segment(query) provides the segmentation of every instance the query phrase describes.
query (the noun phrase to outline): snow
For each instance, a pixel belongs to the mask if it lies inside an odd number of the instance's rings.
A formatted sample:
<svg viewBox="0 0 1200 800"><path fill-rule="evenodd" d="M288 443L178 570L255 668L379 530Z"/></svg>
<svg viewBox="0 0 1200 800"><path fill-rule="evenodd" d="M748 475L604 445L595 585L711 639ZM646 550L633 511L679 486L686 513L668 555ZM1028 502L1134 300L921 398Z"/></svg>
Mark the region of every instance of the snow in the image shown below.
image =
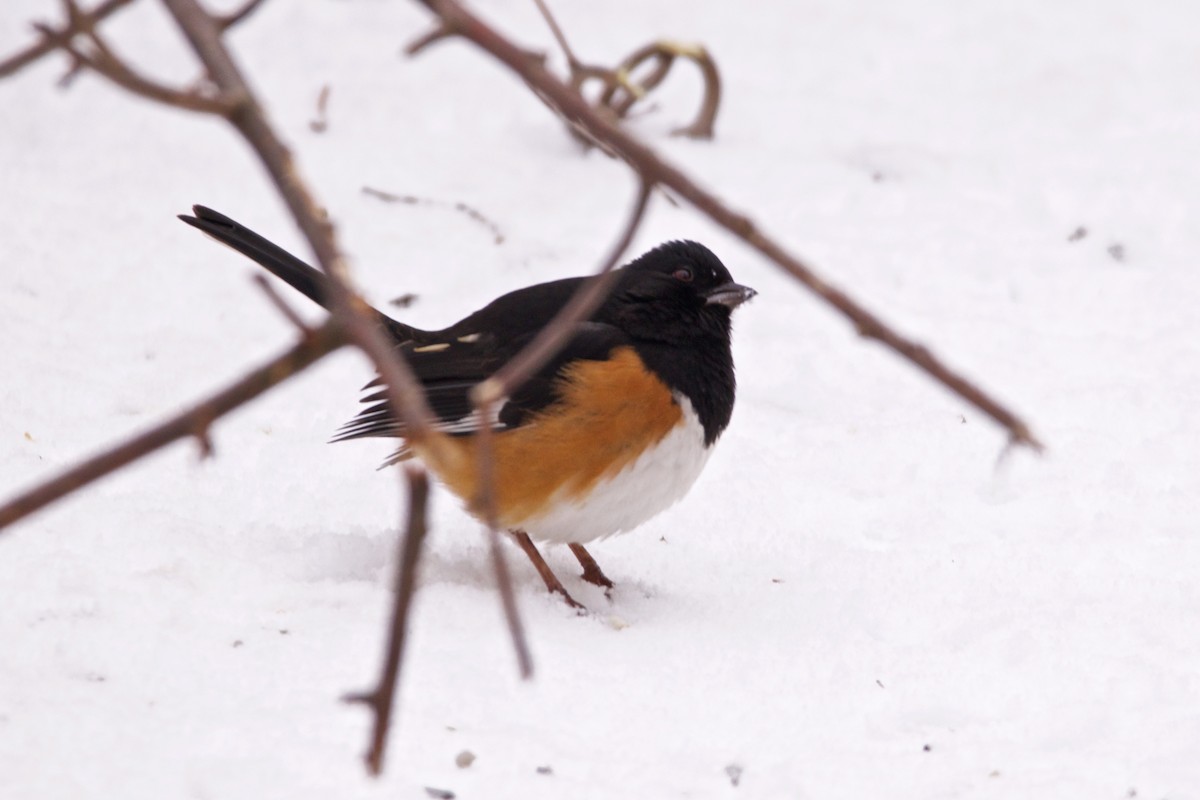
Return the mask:
<svg viewBox="0 0 1200 800"><path fill-rule="evenodd" d="M720 62L726 98L712 144L673 139L666 132L691 118L701 81L682 64L664 86L658 110L632 123L653 145L859 296L1029 417L1048 454L1007 453L997 427L847 326L743 245L693 212L657 200L633 250L675 237L704 240L759 297L735 316L740 393L733 421L691 495L667 513L593 551L618 586L611 601L581 581L565 548L548 556L593 615L575 617L511 554L538 672L532 683L518 680L477 527L446 494L437 494L385 776L372 781L360 765L370 719L338 697L370 686L378 668L401 498L394 472L373 470L388 443L325 444L371 373L361 357L343 352L222 421L214 431L217 458L201 462L192 443L176 445L0 535L0 797L421 798L430 786L468 797L1177 798L1200 797L1200 543L1195 511L1200 489L1200 282L1193 263L1200 246L1200 82L1194 3L983 2L706 4L623 1L553 5L582 59L611 62L656 36L704 42ZM87 74L59 92L57 56L0 83L4 231L0 275L0 496L13 493L166 416L291 344L295 335L249 281L253 266L172 219L198 201L225 212L302 253L298 235L245 147L217 122L139 101ZM420 300L399 315L415 325L443 325L516 286L593 269L615 234L636 188L624 168L597 153L583 155L521 83L460 42L440 45L412 61L398 51L429 24L414 3L268 3L230 39L335 222L361 285L379 303L409 291ZM141 3L104 26L114 46L149 73L185 84L195 71L158 4ZM553 42L528 1L500 0L480 7L506 31L539 48ZM0 53L29 42L28 20L58 13L55 3L9 0L0 9ZM321 86L331 86L327 132L308 130ZM362 186L439 201L431 205L383 204ZM505 242L449 205L475 207L499 225Z"/></svg>

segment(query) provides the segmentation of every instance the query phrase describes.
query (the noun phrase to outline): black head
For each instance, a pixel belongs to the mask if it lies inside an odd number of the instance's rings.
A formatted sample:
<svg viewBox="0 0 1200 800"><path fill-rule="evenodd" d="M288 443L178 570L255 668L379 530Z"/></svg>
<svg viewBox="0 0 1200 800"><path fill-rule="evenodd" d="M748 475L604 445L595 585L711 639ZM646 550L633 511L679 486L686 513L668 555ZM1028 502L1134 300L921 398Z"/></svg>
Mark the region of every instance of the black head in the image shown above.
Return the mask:
<svg viewBox="0 0 1200 800"><path fill-rule="evenodd" d="M706 444L712 444L726 427L731 417L736 389L731 349L731 310L756 295L754 290L736 283L720 260L704 246L690 241L672 241L651 250L621 269L619 284L594 319L615 325L631 338L644 362L673 390L687 397L703 425Z"/></svg>
<svg viewBox="0 0 1200 800"><path fill-rule="evenodd" d="M637 339L675 343L715 337L729 343L731 310L757 294L753 289L736 283L722 262L706 247L693 241L672 241L656 247L622 268L622 276L609 302L597 317L608 317L628 334Z"/></svg>

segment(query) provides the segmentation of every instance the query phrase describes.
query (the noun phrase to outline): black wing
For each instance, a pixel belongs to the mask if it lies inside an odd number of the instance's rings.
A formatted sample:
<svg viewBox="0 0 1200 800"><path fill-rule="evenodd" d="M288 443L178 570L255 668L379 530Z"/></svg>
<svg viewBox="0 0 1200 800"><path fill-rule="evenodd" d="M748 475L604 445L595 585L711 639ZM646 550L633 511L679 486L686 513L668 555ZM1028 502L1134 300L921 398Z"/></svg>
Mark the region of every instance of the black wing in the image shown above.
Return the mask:
<svg viewBox="0 0 1200 800"><path fill-rule="evenodd" d="M423 387L427 399L443 431L452 435L466 435L476 432L484 423L473 411L469 394L474 386L494 373L533 338L535 332L500 341L495 334L466 334L463 339L419 345L409 342L400 348ZM503 430L526 424L532 416L557 401L565 365L580 359L598 361L607 359L614 348L629 342L616 327L597 323L582 323L563 349L504 401L493 419L487 421L494 429ZM370 437L404 437L403 425L391 412L377 378L365 388L377 390L361 399L370 406L339 430L333 441Z"/></svg>
<svg viewBox="0 0 1200 800"><path fill-rule="evenodd" d="M425 331L403 324L374 309L377 320L391 334L420 381L441 428L454 435L465 435L479 429L481 422L474 416L468 394L474 385L493 374L532 339L582 285L584 278L567 278L531 286L505 294L454 325L439 331ZM605 360L616 346L627 343L625 335L610 325L590 322L579 324L569 344L503 403L491 425L501 429L517 427L558 398L558 386L564 365L578 359ZM324 274L272 242L230 218L204 206L193 206L194 216L180 215L180 219L245 255L327 309L329 304L329 280ZM337 432L334 441L365 437L403 437L403 428L389 410L382 391L375 391L361 400L371 405ZM364 388L380 387L378 378Z"/></svg>

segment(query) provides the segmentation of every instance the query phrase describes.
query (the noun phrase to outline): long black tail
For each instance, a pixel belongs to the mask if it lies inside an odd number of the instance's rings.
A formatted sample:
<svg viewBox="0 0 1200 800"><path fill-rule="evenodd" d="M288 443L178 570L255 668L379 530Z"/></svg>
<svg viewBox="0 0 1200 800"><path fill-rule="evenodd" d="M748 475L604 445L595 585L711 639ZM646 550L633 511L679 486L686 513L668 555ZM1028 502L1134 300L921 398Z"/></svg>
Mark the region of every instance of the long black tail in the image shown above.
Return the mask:
<svg viewBox="0 0 1200 800"><path fill-rule="evenodd" d="M329 280L324 274L267 239L220 213L200 205L193 205L194 216L179 215L179 219L245 255L323 307L329 309ZM381 323L400 343L420 337L420 331L397 321L375 310Z"/></svg>

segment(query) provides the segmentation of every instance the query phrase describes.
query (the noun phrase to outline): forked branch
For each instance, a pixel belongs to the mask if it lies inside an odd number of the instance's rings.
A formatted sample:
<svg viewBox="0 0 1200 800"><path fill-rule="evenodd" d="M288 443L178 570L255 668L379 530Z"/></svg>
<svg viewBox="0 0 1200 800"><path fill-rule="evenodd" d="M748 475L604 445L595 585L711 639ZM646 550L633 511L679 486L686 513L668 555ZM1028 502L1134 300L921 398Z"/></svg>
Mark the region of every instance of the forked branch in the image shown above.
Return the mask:
<svg viewBox="0 0 1200 800"><path fill-rule="evenodd" d="M133 1L131 0L106 0L91 11L72 14L68 7L68 21L62 28L50 28L44 25L35 24L33 28L43 35L39 40L25 49L0 62L0 79L7 77L61 47L64 40L68 40L74 35L94 25Z"/></svg>
<svg viewBox="0 0 1200 800"><path fill-rule="evenodd" d="M9 525L175 441L190 438L197 438L202 454L212 450L208 429L213 421L304 369L322 357L345 344L346 338L340 325L332 318L322 326L313 330L292 348L252 371L229 386L167 421L68 469L60 475L17 496L0 507L0 534Z"/></svg>

